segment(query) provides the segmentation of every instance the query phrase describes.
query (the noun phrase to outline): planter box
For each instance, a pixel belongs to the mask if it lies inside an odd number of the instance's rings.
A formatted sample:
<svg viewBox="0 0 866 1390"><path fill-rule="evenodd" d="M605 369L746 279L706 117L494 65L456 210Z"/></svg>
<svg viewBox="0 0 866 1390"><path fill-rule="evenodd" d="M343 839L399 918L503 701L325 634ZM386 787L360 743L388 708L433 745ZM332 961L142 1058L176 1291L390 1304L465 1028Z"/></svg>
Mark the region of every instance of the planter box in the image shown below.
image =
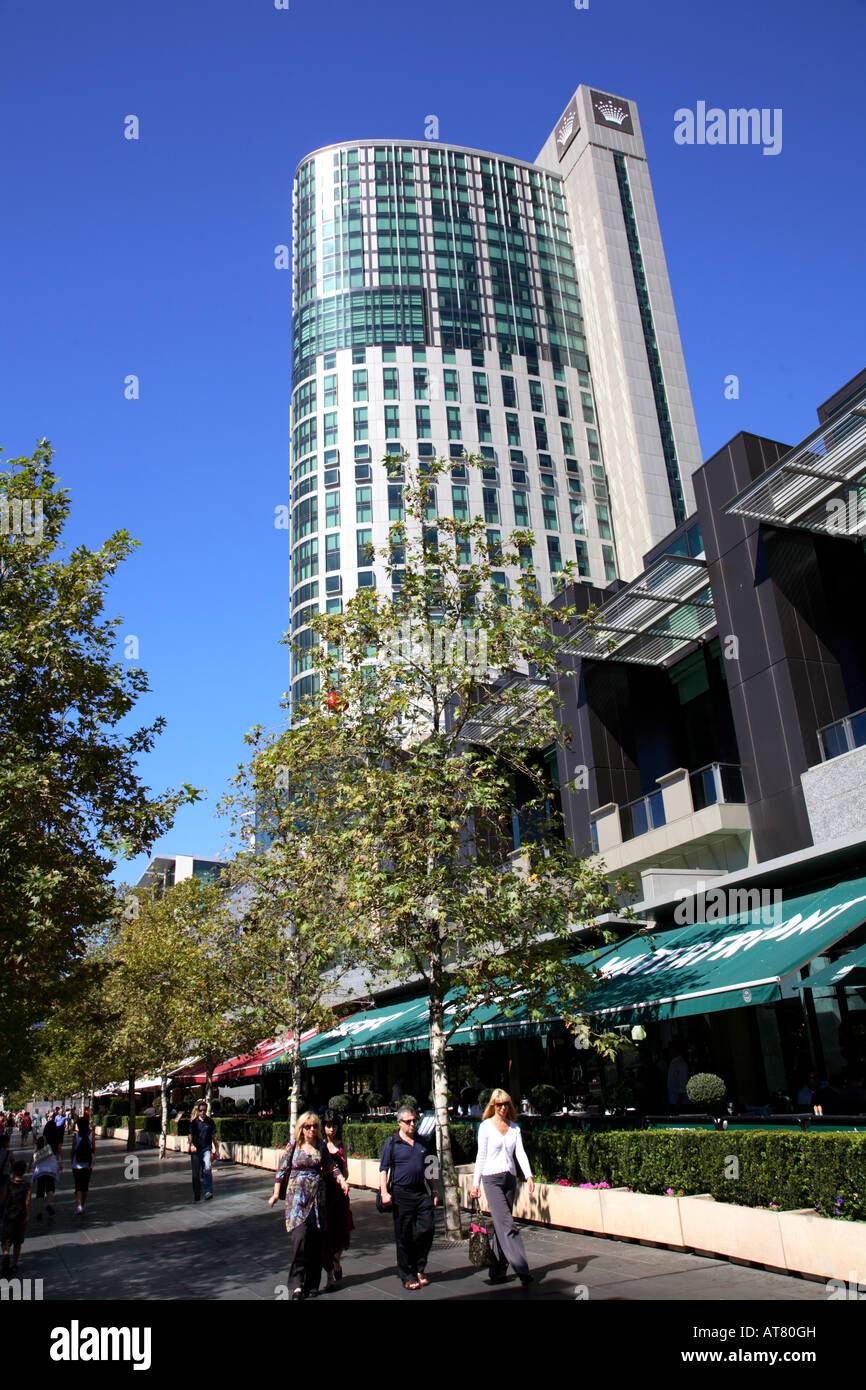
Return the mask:
<svg viewBox="0 0 866 1390"><path fill-rule="evenodd" d="M724 1255L730 1258L783 1269L787 1267L779 1221L779 1213L756 1208L734 1207L717 1202L710 1195L678 1198L683 1244L698 1251Z"/></svg>
<svg viewBox="0 0 866 1390"><path fill-rule="evenodd" d="M678 1246L683 1244L678 1198L629 1192L625 1189L600 1189L603 1230L604 1234L621 1238Z"/></svg>
<svg viewBox="0 0 866 1390"><path fill-rule="evenodd" d="M850 1281L855 1284L866 1284L866 1223L836 1220L822 1217L812 1212L779 1212L778 1218L787 1269L824 1277Z"/></svg>

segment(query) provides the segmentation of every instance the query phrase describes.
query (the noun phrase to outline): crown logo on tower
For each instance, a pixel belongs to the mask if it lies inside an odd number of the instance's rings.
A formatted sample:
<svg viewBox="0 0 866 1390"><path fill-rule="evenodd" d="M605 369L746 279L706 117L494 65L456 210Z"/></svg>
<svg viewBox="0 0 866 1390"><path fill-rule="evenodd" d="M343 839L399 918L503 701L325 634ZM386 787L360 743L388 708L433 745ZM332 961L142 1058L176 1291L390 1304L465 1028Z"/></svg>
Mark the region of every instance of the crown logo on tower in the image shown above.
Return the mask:
<svg viewBox="0 0 866 1390"><path fill-rule="evenodd" d="M575 118L574 113L569 113L562 121L557 132L557 140L562 146L566 143L570 137L574 126Z"/></svg>
<svg viewBox="0 0 866 1390"><path fill-rule="evenodd" d="M596 109L608 120L620 126L627 118L628 112L620 106L610 102L599 102Z"/></svg>

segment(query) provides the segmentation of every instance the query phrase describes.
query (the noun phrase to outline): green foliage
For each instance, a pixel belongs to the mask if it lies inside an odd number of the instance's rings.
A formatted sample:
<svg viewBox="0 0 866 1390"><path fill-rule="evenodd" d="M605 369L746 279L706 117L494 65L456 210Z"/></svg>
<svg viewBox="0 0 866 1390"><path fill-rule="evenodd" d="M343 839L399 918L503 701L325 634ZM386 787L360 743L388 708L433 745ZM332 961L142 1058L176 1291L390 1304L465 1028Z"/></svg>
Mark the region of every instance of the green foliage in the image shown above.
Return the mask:
<svg viewBox="0 0 866 1390"><path fill-rule="evenodd" d="M385 1142L398 1131L395 1123L382 1124L369 1122L361 1124L350 1123L344 1126L344 1141L347 1153L361 1157L380 1159ZM475 1125L457 1123L450 1127L454 1163L463 1164L474 1162L477 1146L475 1136Z"/></svg>
<svg viewBox="0 0 866 1390"><path fill-rule="evenodd" d="M409 1094L405 1094L400 1097L396 1108L397 1112L403 1107L411 1107L417 1111L419 1107L417 1099Z"/></svg>
<svg viewBox="0 0 866 1390"><path fill-rule="evenodd" d="M374 1092L370 1092L366 1098L367 1109L371 1111L385 1105L385 1097L380 1093Z"/></svg>
<svg viewBox="0 0 866 1390"><path fill-rule="evenodd" d="M129 717L150 685L142 667L116 660L119 619L103 616L108 580L137 545L125 531L118 531L98 550L63 551L63 534L71 506L52 469L52 449L44 440L31 458L12 459L0 475L0 505L9 523L0 527L0 918L3 922L4 968L0 991L0 1084L11 1085L22 1073L39 1038L31 1025L44 1021L58 1001L69 972L82 955L86 938L112 911L113 889L109 878L117 859L147 851L171 826L177 807L199 796L190 786L155 798L139 780L136 761L152 747L165 722L160 718L136 731Z"/></svg>
<svg viewBox="0 0 866 1390"><path fill-rule="evenodd" d="M478 1102L480 1107L483 1112L489 1102L493 1092L493 1088L484 1088L479 1093Z"/></svg>
<svg viewBox="0 0 866 1390"><path fill-rule="evenodd" d="M534 1109L541 1114L550 1114L562 1107L562 1095L555 1087L545 1084L538 1084L530 1090L529 1097Z"/></svg>
<svg viewBox="0 0 866 1390"><path fill-rule="evenodd" d="M348 1095L341 1093L330 1098L328 1102L328 1107L343 1116L347 1114L350 1108L350 1098Z"/></svg>
<svg viewBox="0 0 866 1390"><path fill-rule="evenodd" d="M688 1079L686 1086L686 1092L690 1101L695 1105L708 1104L715 1105L725 1100L727 1089L723 1079L714 1073L696 1073Z"/></svg>

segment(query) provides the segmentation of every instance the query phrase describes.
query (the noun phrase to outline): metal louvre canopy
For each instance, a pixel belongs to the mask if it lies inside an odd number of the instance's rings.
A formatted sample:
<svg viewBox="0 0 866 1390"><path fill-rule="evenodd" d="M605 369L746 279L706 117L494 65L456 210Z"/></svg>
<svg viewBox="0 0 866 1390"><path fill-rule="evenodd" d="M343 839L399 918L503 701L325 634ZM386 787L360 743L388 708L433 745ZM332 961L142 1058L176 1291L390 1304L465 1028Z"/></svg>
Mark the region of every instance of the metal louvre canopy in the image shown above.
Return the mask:
<svg viewBox="0 0 866 1390"><path fill-rule="evenodd" d="M773 904L722 919L665 932L653 943L633 937L604 959L598 968L599 984L587 1000L587 1013L619 1017L619 1021L663 1020L781 1000L784 981L863 922L866 917L866 878L857 878L820 891L792 897L777 907Z"/></svg>
<svg viewBox="0 0 866 1390"><path fill-rule="evenodd" d="M861 393L856 402L846 413L825 424L787 454L756 482L751 484L725 506L726 513L751 517L781 526L797 527L835 536L862 537L866 532L866 393Z"/></svg>
<svg viewBox="0 0 866 1390"><path fill-rule="evenodd" d="M549 688L546 679L524 675L512 675L490 693L476 715L467 719L463 727L462 736L470 742L483 743L526 719L541 693Z"/></svg>
<svg viewBox="0 0 866 1390"><path fill-rule="evenodd" d="M866 988L866 943L811 975L799 985L801 989L831 988L838 986L849 988Z"/></svg>
<svg viewBox="0 0 866 1390"><path fill-rule="evenodd" d="M684 647L705 637L716 624L715 611L705 562L693 557L662 555L643 574L600 607L594 623L581 623L564 645L564 652L586 658L627 662L652 666L662 666Z"/></svg>

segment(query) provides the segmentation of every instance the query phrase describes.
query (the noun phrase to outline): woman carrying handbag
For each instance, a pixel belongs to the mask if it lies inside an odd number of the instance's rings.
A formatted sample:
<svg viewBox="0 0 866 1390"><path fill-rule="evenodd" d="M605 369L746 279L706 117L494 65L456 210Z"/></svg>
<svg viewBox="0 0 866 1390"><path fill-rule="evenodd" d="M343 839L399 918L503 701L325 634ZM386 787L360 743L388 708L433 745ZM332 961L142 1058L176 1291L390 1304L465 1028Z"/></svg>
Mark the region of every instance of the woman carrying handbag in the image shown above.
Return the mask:
<svg viewBox="0 0 866 1390"><path fill-rule="evenodd" d="M480 1196L480 1181L483 1180L493 1228L491 1243L490 1284L505 1283L508 1264L512 1266L524 1286L532 1282L523 1242L513 1218L517 1162L528 1182L530 1196L534 1191L534 1182L516 1119L516 1112L510 1096L504 1090L498 1089L492 1093L478 1130L478 1147L470 1199L474 1201Z"/></svg>
<svg viewBox="0 0 866 1390"><path fill-rule="evenodd" d="M272 1207L284 1194L286 1202L286 1229L292 1239L292 1259L289 1276L293 1288L291 1300L300 1301L317 1293L326 1251L327 1228L326 1205L326 1183L334 1181L347 1196L348 1184L322 1141L321 1124L317 1115L308 1112L299 1117L292 1142L287 1145L276 1173L273 1192L268 1204Z"/></svg>

